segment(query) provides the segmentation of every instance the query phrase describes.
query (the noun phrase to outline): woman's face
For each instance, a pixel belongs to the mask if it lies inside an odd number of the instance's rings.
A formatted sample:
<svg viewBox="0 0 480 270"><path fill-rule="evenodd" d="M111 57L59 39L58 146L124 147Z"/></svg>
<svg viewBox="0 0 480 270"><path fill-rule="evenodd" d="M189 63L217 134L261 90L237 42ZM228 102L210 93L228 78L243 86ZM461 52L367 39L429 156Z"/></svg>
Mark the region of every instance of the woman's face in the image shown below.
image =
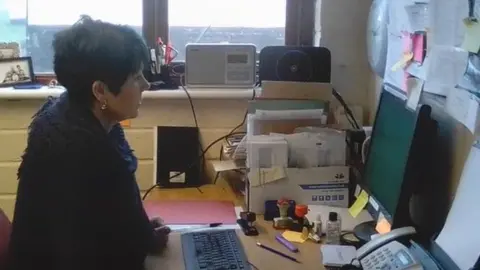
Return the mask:
<svg viewBox="0 0 480 270"><path fill-rule="evenodd" d="M114 95L109 92L106 94L107 100L107 107L106 109L113 120L120 121L137 117L139 108L141 104L142 95L143 91L148 90L150 86L144 76L142 71L140 71L135 74L129 76L117 95Z"/></svg>

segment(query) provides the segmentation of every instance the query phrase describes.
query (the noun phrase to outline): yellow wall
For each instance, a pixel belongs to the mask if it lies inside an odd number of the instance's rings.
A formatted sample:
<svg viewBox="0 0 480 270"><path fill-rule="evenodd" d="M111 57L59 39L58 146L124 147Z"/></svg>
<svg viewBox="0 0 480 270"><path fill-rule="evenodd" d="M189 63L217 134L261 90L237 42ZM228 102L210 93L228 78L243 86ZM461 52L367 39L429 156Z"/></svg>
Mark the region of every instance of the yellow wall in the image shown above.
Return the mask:
<svg viewBox="0 0 480 270"><path fill-rule="evenodd" d="M147 99L143 102L139 118L131 120L131 127L126 128L127 137L139 160L139 166L137 174L137 180L141 189L145 190L154 183L154 168L153 164L154 150L154 126L164 125L173 126L195 126L188 99ZM12 218L17 182L16 174L21 156L26 144L27 128L33 115L45 100L0 100L0 207ZM248 99L195 99L194 104L199 125L201 132L202 144L206 146L218 138L227 134L243 120ZM206 156L209 160L218 158L220 144L217 144L209 150Z"/></svg>

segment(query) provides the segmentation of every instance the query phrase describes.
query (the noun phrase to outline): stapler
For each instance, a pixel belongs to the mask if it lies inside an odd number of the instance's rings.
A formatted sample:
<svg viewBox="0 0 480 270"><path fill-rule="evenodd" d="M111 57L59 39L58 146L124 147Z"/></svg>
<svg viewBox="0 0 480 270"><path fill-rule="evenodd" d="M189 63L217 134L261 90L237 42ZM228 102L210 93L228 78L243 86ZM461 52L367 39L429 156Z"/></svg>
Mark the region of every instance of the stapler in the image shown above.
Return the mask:
<svg viewBox="0 0 480 270"><path fill-rule="evenodd" d="M240 215L240 219L237 220L237 222L246 236L256 236L259 234L257 229L255 228L254 223L256 220L256 214L253 212L248 211L246 212L241 212Z"/></svg>

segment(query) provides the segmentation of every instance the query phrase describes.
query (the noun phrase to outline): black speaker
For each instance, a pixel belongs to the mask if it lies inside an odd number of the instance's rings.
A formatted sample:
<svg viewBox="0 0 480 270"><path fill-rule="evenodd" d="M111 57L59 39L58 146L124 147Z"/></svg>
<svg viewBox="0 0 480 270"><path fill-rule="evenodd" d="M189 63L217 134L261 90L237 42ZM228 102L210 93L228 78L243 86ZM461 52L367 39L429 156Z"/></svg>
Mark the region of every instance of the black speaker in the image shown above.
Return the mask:
<svg viewBox="0 0 480 270"><path fill-rule="evenodd" d="M331 55L329 49L322 47L303 47L281 46L268 46L261 50L259 58L259 81L261 82L265 80L270 81L287 81L314 82L329 83L331 80Z"/></svg>
<svg viewBox="0 0 480 270"><path fill-rule="evenodd" d="M160 187L171 188L196 187L203 185L201 171L204 162L200 157L201 153L200 149L199 132L198 127L184 127L162 126L157 126L157 133L156 178L156 182Z"/></svg>

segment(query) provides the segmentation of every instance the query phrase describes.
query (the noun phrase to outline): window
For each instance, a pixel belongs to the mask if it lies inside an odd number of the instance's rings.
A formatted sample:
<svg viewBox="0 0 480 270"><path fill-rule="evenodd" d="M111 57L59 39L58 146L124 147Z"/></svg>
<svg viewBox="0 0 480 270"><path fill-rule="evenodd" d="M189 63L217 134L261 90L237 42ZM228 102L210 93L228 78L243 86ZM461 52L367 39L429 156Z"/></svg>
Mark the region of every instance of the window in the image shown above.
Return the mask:
<svg viewBox="0 0 480 270"><path fill-rule="evenodd" d="M252 43L256 45L258 52L265 46L278 45L285 45L286 0L170 0L168 4L168 15L169 21L170 41L175 48L180 52L175 60L184 60L185 44L196 42L203 43Z"/></svg>
<svg viewBox="0 0 480 270"><path fill-rule="evenodd" d="M99 19L110 22L130 25L143 34L149 45L155 44L155 37L159 36L164 37L169 36L170 43L180 52L175 60L184 60L185 44L192 42L215 43L254 43L259 51L268 45L308 45L309 36L303 37L303 32L310 34L309 17L302 13L312 13L314 0L166 0L130 0L123 2L111 0L0 0L0 42L19 42L23 55L32 56L35 73L53 73L51 42L55 33L66 28L79 19L81 15L88 15L95 19ZM308 29L301 32L302 27ZM306 20L307 24L300 22Z"/></svg>
<svg viewBox="0 0 480 270"><path fill-rule="evenodd" d="M128 3L122 4L115 0L84 0L80 1L76 0L0 0L0 42L18 42L22 49L22 54L31 56L33 61L35 73L53 73L53 67L52 62L53 54L51 45L55 33L66 28L74 23L79 19L81 15L88 15L95 19L99 19L113 23L126 24L132 26L140 33L142 33L142 25L143 19L142 12L142 0L129 0Z"/></svg>

